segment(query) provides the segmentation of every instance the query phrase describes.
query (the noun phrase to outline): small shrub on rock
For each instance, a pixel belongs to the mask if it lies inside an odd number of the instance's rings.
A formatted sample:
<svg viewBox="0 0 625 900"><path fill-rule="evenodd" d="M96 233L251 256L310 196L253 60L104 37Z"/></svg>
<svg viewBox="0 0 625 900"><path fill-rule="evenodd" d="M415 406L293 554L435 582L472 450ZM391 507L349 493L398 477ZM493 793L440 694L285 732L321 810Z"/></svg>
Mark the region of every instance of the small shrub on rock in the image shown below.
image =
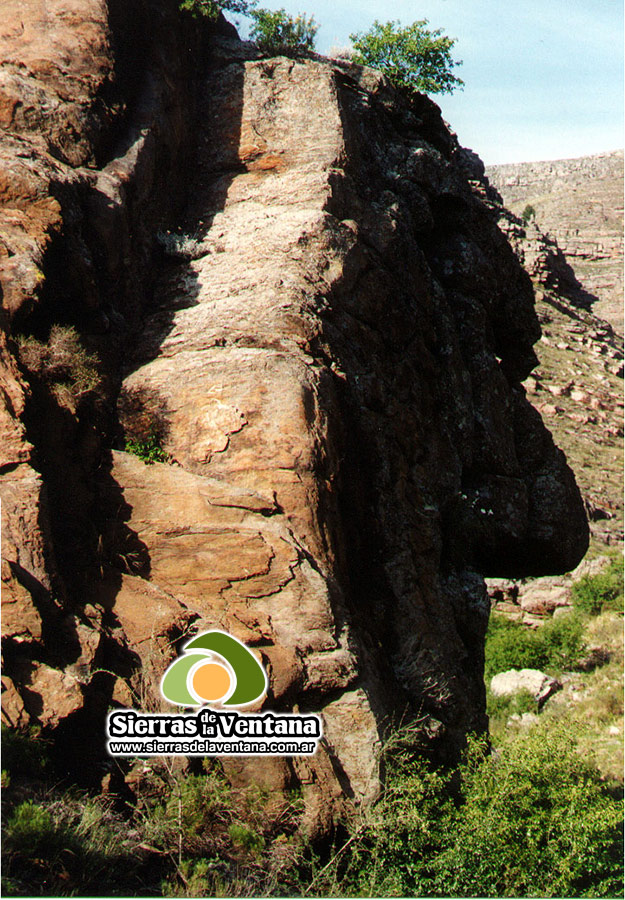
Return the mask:
<svg viewBox="0 0 625 900"><path fill-rule="evenodd" d="M125 451L136 456L148 465L158 462L169 462L169 457L163 449L159 437L155 432L144 439L128 439L125 443Z"/></svg>
<svg viewBox="0 0 625 900"><path fill-rule="evenodd" d="M208 254L209 250L205 242L201 239L197 233L188 235L186 234L172 233L171 231L159 230L156 235L156 239L159 245L167 256L177 259L187 260L200 258Z"/></svg>
<svg viewBox="0 0 625 900"><path fill-rule="evenodd" d="M99 382L98 358L84 348L78 334L74 328L55 324L51 329L47 343L40 341L33 337L17 337L20 362L28 372L36 376L51 389L58 401L66 405L75 401L83 394L96 388Z"/></svg>
<svg viewBox="0 0 625 900"><path fill-rule="evenodd" d="M522 213L522 220L524 225L528 225L531 220L535 219L536 215L535 208L531 204L527 204L524 209Z"/></svg>
<svg viewBox="0 0 625 900"><path fill-rule="evenodd" d="M292 55L313 50L318 27L313 18L299 15L294 18L287 14L283 8L275 11L260 8L249 13L253 21L251 32L251 38L262 51L270 55Z"/></svg>

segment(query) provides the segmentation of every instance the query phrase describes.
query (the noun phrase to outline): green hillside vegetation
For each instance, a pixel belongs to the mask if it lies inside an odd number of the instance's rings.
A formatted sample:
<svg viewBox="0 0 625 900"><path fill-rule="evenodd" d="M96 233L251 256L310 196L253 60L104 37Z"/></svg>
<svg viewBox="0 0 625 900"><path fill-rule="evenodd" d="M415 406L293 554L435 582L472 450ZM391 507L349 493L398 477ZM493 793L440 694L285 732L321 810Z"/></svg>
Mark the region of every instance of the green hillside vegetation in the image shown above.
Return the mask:
<svg viewBox="0 0 625 900"><path fill-rule="evenodd" d="M378 804L344 822L330 855L320 856L294 832L301 804L297 797L276 816L262 791L237 792L228 786L216 766L203 775L175 775L156 765L137 807L127 816L115 810L112 801L40 788L30 799L8 787L3 885L6 896L140 894L150 896L472 896L617 897L622 885L622 802L591 761L580 754L567 727L544 727L517 736L493 755L484 740L471 741L464 763L454 771L436 772L410 754L401 731L387 750L388 780Z"/></svg>

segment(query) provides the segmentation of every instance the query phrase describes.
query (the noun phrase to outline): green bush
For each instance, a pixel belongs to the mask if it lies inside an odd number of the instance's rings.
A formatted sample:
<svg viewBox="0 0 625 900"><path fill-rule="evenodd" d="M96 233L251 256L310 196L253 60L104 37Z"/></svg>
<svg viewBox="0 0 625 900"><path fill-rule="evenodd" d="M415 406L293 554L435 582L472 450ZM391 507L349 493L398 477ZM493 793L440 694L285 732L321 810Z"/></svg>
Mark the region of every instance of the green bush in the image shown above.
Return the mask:
<svg viewBox="0 0 625 900"><path fill-rule="evenodd" d="M219 878L219 861L202 859L181 859L178 864L175 874L162 882L162 897L184 897L227 896L220 889L222 885Z"/></svg>
<svg viewBox="0 0 625 900"><path fill-rule="evenodd" d="M226 826L232 802L232 793L225 779L213 774L190 775L184 779L178 779L173 790L158 813L166 827L173 826L175 830L182 829L183 835L190 836L208 834L218 825Z"/></svg>
<svg viewBox="0 0 625 900"><path fill-rule="evenodd" d="M544 663L542 651L535 638L535 633L519 622L510 620L504 617L493 614L490 619L487 634L485 648L485 676L488 682L494 674L511 669L532 668L540 668Z"/></svg>
<svg viewBox="0 0 625 900"><path fill-rule="evenodd" d="M224 10L247 15L254 2L248 2L248 0L180 0L179 7L181 11L190 13L195 18L206 18L210 20L216 19L220 13Z"/></svg>
<svg viewBox="0 0 625 900"><path fill-rule="evenodd" d="M583 613L594 616L606 611L623 612L623 565L621 560L615 559L610 564L609 568L605 571L593 576L584 576L577 582L573 584L572 591L573 604L575 609Z"/></svg>
<svg viewBox="0 0 625 900"><path fill-rule="evenodd" d="M1 733L2 747L2 762L10 777L16 777L25 776L36 779L41 778L45 775L50 767L50 754L51 740L43 737L39 728L31 727L25 731L9 728L2 723Z"/></svg>
<svg viewBox="0 0 625 900"><path fill-rule="evenodd" d="M148 465L158 462L168 462L169 458L161 446L161 442L159 436L155 433L151 433L146 439L127 439L125 442L125 451L136 456Z"/></svg>
<svg viewBox="0 0 625 900"><path fill-rule="evenodd" d="M525 225L529 224L530 220L535 219L536 215L535 208L531 204L527 204L524 209L522 213L522 220Z"/></svg>
<svg viewBox="0 0 625 900"><path fill-rule="evenodd" d="M36 857L42 852L49 852L56 836L56 831L54 823L50 815L45 809L29 800L18 805L8 820L5 830L5 846L8 851L18 853L22 856Z"/></svg>
<svg viewBox="0 0 625 900"><path fill-rule="evenodd" d="M263 850L265 846L265 841L263 836L257 833L252 829L240 824L233 823L228 830L229 835L235 847L239 847L256 854Z"/></svg>
<svg viewBox="0 0 625 900"><path fill-rule="evenodd" d="M622 891L622 800L613 797L592 765L575 751L572 740L560 731L551 732L537 728L520 736L496 755L489 755L485 741L472 741L465 762L456 773L434 773L418 760L390 771L384 795L368 816L350 827L349 838L312 880L316 895L350 896L553 897L615 897Z"/></svg>
<svg viewBox="0 0 625 900"><path fill-rule="evenodd" d="M444 35L440 29L431 31L427 28L428 20L423 19L403 28L399 21L389 21L383 24L376 20L368 32L349 35L354 47L353 62L369 65L382 71L395 86L410 93L450 93L463 86L463 82L452 73L452 69L462 63L452 60L451 53L455 40Z"/></svg>
<svg viewBox="0 0 625 900"><path fill-rule="evenodd" d="M542 648L544 659L544 667L548 670L558 672L575 668L585 649L583 637L584 628L581 620L572 612L548 621L534 632L536 641Z"/></svg>
<svg viewBox="0 0 625 900"><path fill-rule="evenodd" d="M283 8L275 11L260 8L250 13L253 23L251 29L251 38L262 51L270 55L277 55L281 54L290 55L313 50L318 27L313 18L299 15L294 18L287 14Z"/></svg>
<svg viewBox="0 0 625 900"><path fill-rule="evenodd" d="M452 896L474 896L613 897L622 894L623 871L622 798L615 799L605 787L596 769L576 751L573 739L564 732L536 728L494 756L487 756L480 747L474 748L462 772L465 801L458 811L452 838L435 863L439 892Z"/></svg>
<svg viewBox="0 0 625 900"><path fill-rule="evenodd" d="M485 676L487 680L497 673L511 669L534 668L558 672L564 669L574 668L584 648L582 622L572 612L565 616L550 620L536 630L532 630L521 623L496 615L491 616L485 645Z"/></svg>

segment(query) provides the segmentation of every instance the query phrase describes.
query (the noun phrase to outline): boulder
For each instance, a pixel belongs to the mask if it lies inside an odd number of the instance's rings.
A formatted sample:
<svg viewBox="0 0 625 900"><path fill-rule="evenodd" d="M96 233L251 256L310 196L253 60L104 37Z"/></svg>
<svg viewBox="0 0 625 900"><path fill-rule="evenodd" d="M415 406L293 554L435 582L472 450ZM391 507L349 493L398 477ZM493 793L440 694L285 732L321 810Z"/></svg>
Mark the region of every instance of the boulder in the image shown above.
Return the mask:
<svg viewBox="0 0 625 900"><path fill-rule="evenodd" d="M534 614L545 614L552 613L557 607L570 606L571 600L570 581L556 576L551 576L534 579L519 586L518 601L523 611Z"/></svg>
<svg viewBox="0 0 625 900"><path fill-rule="evenodd" d="M562 685L558 680L547 675L539 670L533 669L525 669L517 670L514 669L499 673L492 677L490 686L492 693L496 696L510 695L525 690L532 694L541 707L551 695L561 689Z"/></svg>

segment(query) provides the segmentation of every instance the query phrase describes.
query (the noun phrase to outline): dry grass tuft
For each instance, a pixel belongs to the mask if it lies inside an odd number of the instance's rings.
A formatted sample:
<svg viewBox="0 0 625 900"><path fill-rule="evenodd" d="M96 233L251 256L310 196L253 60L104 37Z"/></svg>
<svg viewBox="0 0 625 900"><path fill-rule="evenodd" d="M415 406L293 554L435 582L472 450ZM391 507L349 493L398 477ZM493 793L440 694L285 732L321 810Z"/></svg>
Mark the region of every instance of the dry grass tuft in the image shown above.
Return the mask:
<svg viewBox="0 0 625 900"><path fill-rule="evenodd" d="M32 337L17 337L20 362L29 373L36 376L43 382L48 385L59 402L65 406L72 406L81 395L95 389L99 383L98 358L84 349L78 334L74 328L55 324L51 329L48 341L42 342Z"/></svg>

